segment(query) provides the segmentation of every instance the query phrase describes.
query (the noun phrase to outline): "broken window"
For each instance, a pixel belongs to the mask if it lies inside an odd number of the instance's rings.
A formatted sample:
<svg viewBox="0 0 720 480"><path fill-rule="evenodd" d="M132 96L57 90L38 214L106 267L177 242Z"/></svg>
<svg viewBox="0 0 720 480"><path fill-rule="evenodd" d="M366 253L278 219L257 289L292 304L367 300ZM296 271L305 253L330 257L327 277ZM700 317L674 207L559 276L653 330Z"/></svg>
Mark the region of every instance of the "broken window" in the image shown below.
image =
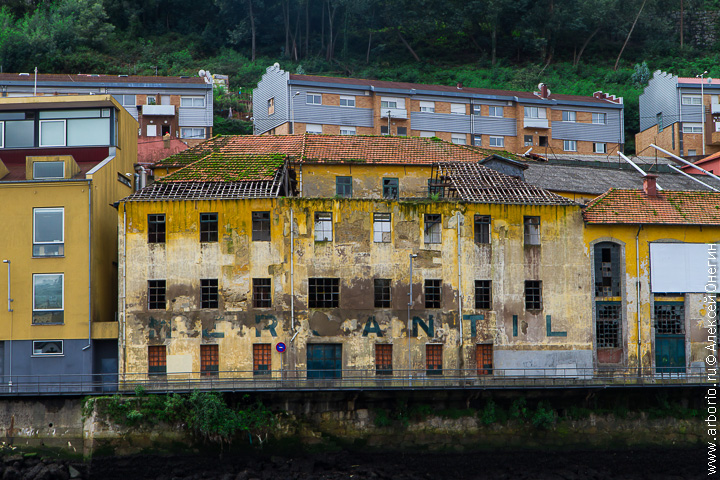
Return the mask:
<svg viewBox="0 0 720 480"><path fill-rule="evenodd" d="M252 241L271 241L270 228L270 212L266 211L259 212L252 212Z"/></svg>
<svg viewBox="0 0 720 480"><path fill-rule="evenodd" d="M253 344L253 373L255 376L266 375L270 375L271 371L271 348L270 344Z"/></svg>
<svg viewBox="0 0 720 480"><path fill-rule="evenodd" d="M491 280L475 280L475 309L492 310L492 297Z"/></svg>
<svg viewBox="0 0 720 480"><path fill-rule="evenodd" d="M440 214L424 214L424 243L429 244L441 244L441 235L442 231L441 216Z"/></svg>
<svg viewBox="0 0 720 480"><path fill-rule="evenodd" d="M525 306L526 310L542 310L542 281L525 281Z"/></svg>
<svg viewBox="0 0 720 480"><path fill-rule="evenodd" d="M440 179L428 179L428 196L433 197L439 198L443 198L444 194L444 188L442 184L444 182Z"/></svg>
<svg viewBox="0 0 720 480"><path fill-rule="evenodd" d="M540 216L524 216L524 245L540 245Z"/></svg>
<svg viewBox="0 0 720 480"><path fill-rule="evenodd" d="M441 308L441 287L442 281L438 279L426 279L424 283L425 303L425 308Z"/></svg>
<svg viewBox="0 0 720 480"><path fill-rule="evenodd" d="M166 309L166 280L148 280L148 309L158 309L162 310Z"/></svg>
<svg viewBox="0 0 720 480"><path fill-rule="evenodd" d="M685 335L685 330L684 326L685 320L685 314L684 303L680 302L655 302L654 306L655 320L655 332L659 335Z"/></svg>
<svg viewBox="0 0 720 480"><path fill-rule="evenodd" d="M476 347L476 357L477 371L478 375L492 375L493 361L493 344L478 344Z"/></svg>
<svg viewBox="0 0 720 480"><path fill-rule="evenodd" d="M219 362L218 345L214 344L200 345L201 376L218 376L219 366Z"/></svg>
<svg viewBox="0 0 720 480"><path fill-rule="evenodd" d="M352 176L336 176L336 195L340 197L347 198L352 198Z"/></svg>
<svg viewBox="0 0 720 480"><path fill-rule="evenodd" d="M375 355L376 375L393 375L392 360L392 344L375 344Z"/></svg>
<svg viewBox="0 0 720 480"><path fill-rule="evenodd" d="M272 304L271 297L271 278L253 278L253 306L256 308L270 308Z"/></svg>
<svg viewBox="0 0 720 480"><path fill-rule="evenodd" d="M152 376L160 375L164 375L167 373L166 348L163 344L158 346L148 346L148 374Z"/></svg>
<svg viewBox="0 0 720 480"><path fill-rule="evenodd" d="M308 302L309 308L338 308L339 304L339 279L335 278L308 278Z"/></svg>
<svg viewBox="0 0 720 480"><path fill-rule="evenodd" d="M382 186L383 190L383 198L388 199L398 199L399 195L399 178L383 178L383 182Z"/></svg>
<svg viewBox="0 0 720 480"><path fill-rule="evenodd" d="M332 241L332 212L315 212L315 241Z"/></svg>
<svg viewBox="0 0 720 480"><path fill-rule="evenodd" d="M201 279L201 308L205 309L212 308L218 308L218 279Z"/></svg>
<svg viewBox="0 0 720 480"><path fill-rule="evenodd" d="M597 348L616 348L620 347L621 302L596 302L596 340Z"/></svg>
<svg viewBox="0 0 720 480"><path fill-rule="evenodd" d="M387 243L391 242L391 213L373 213L373 234L374 242L379 243Z"/></svg>
<svg viewBox="0 0 720 480"><path fill-rule="evenodd" d="M214 213L200 213L200 242L218 242L218 215L215 211Z"/></svg>
<svg viewBox="0 0 720 480"><path fill-rule="evenodd" d="M600 242L594 246L594 270L595 292L595 297L617 297L621 296L620 272L620 245L610 242Z"/></svg>
<svg viewBox="0 0 720 480"><path fill-rule="evenodd" d="M148 214L148 243L165 243L166 226L165 219L165 214Z"/></svg>
<svg viewBox="0 0 720 480"><path fill-rule="evenodd" d="M491 217L484 215L475 215L474 220L474 229L475 242L479 243L486 244L490 243L490 235Z"/></svg>
<svg viewBox="0 0 720 480"><path fill-rule="evenodd" d="M391 308L391 292L390 288L391 280L389 279L374 279L374 304L375 308Z"/></svg>
<svg viewBox="0 0 720 480"><path fill-rule="evenodd" d="M426 344L426 375L442 375L442 344Z"/></svg>

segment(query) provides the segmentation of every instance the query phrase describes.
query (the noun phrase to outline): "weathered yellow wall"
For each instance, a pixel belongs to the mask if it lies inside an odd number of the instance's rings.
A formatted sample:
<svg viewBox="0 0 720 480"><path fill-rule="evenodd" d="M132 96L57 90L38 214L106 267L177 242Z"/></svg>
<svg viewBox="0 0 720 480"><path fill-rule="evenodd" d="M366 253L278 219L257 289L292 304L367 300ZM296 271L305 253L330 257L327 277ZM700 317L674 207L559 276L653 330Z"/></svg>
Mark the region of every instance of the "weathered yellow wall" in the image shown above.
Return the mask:
<svg viewBox="0 0 720 480"><path fill-rule="evenodd" d="M302 191L304 197L320 197L331 198L336 195L336 176L351 176L353 181L353 197L382 199L382 184L383 178L399 178L399 196L404 197L427 197L427 183L431 173L431 165L388 165L366 164L358 162L358 164L302 164ZM295 167L297 172L300 167Z"/></svg>

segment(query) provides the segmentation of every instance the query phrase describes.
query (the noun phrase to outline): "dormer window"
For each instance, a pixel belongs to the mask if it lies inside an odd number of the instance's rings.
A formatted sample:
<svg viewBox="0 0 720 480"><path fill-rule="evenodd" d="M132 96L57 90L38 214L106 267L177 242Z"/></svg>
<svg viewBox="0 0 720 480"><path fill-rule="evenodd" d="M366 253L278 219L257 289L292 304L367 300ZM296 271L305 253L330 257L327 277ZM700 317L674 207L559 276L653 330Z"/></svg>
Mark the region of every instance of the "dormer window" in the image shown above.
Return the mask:
<svg viewBox="0 0 720 480"><path fill-rule="evenodd" d="M65 178L65 163L62 161L49 161L45 162L41 161L33 162L33 180L60 179Z"/></svg>

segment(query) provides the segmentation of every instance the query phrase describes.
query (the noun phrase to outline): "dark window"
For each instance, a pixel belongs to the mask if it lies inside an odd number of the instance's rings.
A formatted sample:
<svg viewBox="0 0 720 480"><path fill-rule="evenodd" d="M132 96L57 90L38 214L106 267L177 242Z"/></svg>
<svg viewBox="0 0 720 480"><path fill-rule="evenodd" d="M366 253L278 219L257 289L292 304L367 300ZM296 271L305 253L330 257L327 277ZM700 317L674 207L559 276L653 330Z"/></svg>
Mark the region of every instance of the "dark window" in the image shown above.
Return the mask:
<svg viewBox="0 0 720 480"><path fill-rule="evenodd" d="M165 219L165 214L148 214L148 243L165 243L166 226Z"/></svg>
<svg viewBox="0 0 720 480"><path fill-rule="evenodd" d="M218 213L200 213L200 242L218 242Z"/></svg>
<svg viewBox="0 0 720 480"><path fill-rule="evenodd" d="M397 135L400 136L407 136L407 127L397 127Z"/></svg>
<svg viewBox="0 0 720 480"><path fill-rule="evenodd" d="M383 125L385 126L381 126L381 135L388 135L389 130L387 125Z"/></svg>
<svg viewBox="0 0 720 480"><path fill-rule="evenodd" d="M655 318L655 324L656 334L661 335L685 335L685 330L684 326L685 318L684 303L678 302L655 302L654 306Z"/></svg>
<svg viewBox="0 0 720 480"><path fill-rule="evenodd" d="M525 281L525 306L526 310L542 310L542 281Z"/></svg>
<svg viewBox="0 0 720 480"><path fill-rule="evenodd" d="M375 355L376 375L392 375L393 371L392 366L392 344L375 344Z"/></svg>
<svg viewBox="0 0 720 480"><path fill-rule="evenodd" d="M441 235L442 231L441 214L424 214L424 243L429 244L437 244L441 243Z"/></svg>
<svg viewBox="0 0 720 480"><path fill-rule="evenodd" d="M540 217L536 216L525 216L524 219L524 241L525 245L540 245Z"/></svg>
<svg viewBox="0 0 720 480"><path fill-rule="evenodd" d="M398 199L399 195L399 178L383 178L383 198L388 199Z"/></svg>
<svg viewBox="0 0 720 480"><path fill-rule="evenodd" d="M596 311L597 315L596 322L596 340L597 348L617 348L620 346L621 302L598 302L596 305Z"/></svg>
<svg viewBox="0 0 720 480"><path fill-rule="evenodd" d="M442 375L442 345L438 344L427 344L426 347L426 371L427 375Z"/></svg>
<svg viewBox="0 0 720 480"><path fill-rule="evenodd" d="M270 344L253 344L253 373L255 376L264 375L269 375L271 372L271 348Z"/></svg>
<svg viewBox="0 0 720 480"><path fill-rule="evenodd" d="M308 300L309 308L338 308L339 304L339 279L335 278L308 278Z"/></svg>
<svg viewBox="0 0 720 480"><path fill-rule="evenodd" d="M490 235L491 217L482 215L474 215L475 238L475 242L485 244L490 243Z"/></svg>
<svg viewBox="0 0 720 480"><path fill-rule="evenodd" d="M533 144L533 136L531 135L524 135L524 146L532 146Z"/></svg>
<svg viewBox="0 0 720 480"><path fill-rule="evenodd" d="M166 280L148 280L148 309L157 309L164 310L166 307Z"/></svg>
<svg viewBox="0 0 720 480"><path fill-rule="evenodd" d="M342 378L342 345L338 344L309 344L307 347L307 379Z"/></svg>
<svg viewBox="0 0 720 480"><path fill-rule="evenodd" d="M425 292L425 308L441 308L441 280L437 279L432 279L428 280L426 279L424 283Z"/></svg>
<svg viewBox="0 0 720 480"><path fill-rule="evenodd" d="M478 375L492 375L493 361L493 344L478 344L476 347L476 355L477 371Z"/></svg>
<svg viewBox="0 0 720 480"><path fill-rule="evenodd" d="M159 346L148 346L148 371L149 375L164 375L167 373L166 358L166 347L163 345Z"/></svg>
<svg viewBox="0 0 720 480"><path fill-rule="evenodd" d="M218 308L218 279L201 279L201 308L206 309L213 308Z"/></svg>
<svg viewBox="0 0 720 480"><path fill-rule="evenodd" d="M218 376L219 364L218 345L201 345L200 348L201 372L201 376Z"/></svg>
<svg viewBox="0 0 720 480"><path fill-rule="evenodd" d="M439 198L443 198L444 194L443 179L428 179L428 196L433 196Z"/></svg>
<svg viewBox="0 0 720 480"><path fill-rule="evenodd" d="M477 309L492 310L492 295L491 280L475 280L475 308Z"/></svg>
<svg viewBox="0 0 720 480"><path fill-rule="evenodd" d="M272 306L271 283L271 279L267 278L253 278L253 306L256 308L269 308Z"/></svg>
<svg viewBox="0 0 720 480"><path fill-rule="evenodd" d="M336 176L336 195L340 197L351 198L352 196L352 177L348 176Z"/></svg>
<svg viewBox="0 0 720 480"><path fill-rule="evenodd" d="M609 242L601 242L594 246L595 297L617 297L621 296L620 268L620 245Z"/></svg>
<svg viewBox="0 0 720 480"><path fill-rule="evenodd" d="M270 230L270 212L252 212L252 241L271 241Z"/></svg>
<svg viewBox="0 0 720 480"><path fill-rule="evenodd" d="M390 279L374 279L374 304L375 308L391 308L391 300Z"/></svg>
<svg viewBox="0 0 720 480"><path fill-rule="evenodd" d="M539 146L542 147L547 147L548 145L548 137L546 136L540 136L539 139Z"/></svg>

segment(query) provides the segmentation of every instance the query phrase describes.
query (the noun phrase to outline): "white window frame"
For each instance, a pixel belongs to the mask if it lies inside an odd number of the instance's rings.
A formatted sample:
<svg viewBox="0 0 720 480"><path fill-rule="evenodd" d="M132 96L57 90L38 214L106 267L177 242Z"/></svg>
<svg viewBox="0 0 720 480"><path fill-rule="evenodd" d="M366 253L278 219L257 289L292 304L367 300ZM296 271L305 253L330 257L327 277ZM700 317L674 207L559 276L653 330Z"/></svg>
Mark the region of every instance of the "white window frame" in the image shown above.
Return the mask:
<svg viewBox="0 0 720 480"><path fill-rule="evenodd" d="M314 238L316 242L331 241L333 240L333 229L332 212L315 212L314 225Z"/></svg>
<svg viewBox="0 0 720 480"><path fill-rule="evenodd" d="M308 92L306 94L306 104L311 105L322 105L322 94L318 93Z"/></svg>
<svg viewBox="0 0 720 480"><path fill-rule="evenodd" d="M466 145L467 143L467 138L466 134L462 134L455 133L451 134L451 141L453 144L462 145Z"/></svg>
<svg viewBox="0 0 720 480"><path fill-rule="evenodd" d="M38 138L39 146L43 147L62 146L66 146L67 140L67 129L66 120L62 119L55 119L51 120L39 120L39 136ZM63 142L58 144L46 144L42 143L42 136L43 126L47 123L62 123L63 127Z"/></svg>
<svg viewBox="0 0 720 480"><path fill-rule="evenodd" d="M490 136L489 139L489 147L504 147L504 137L502 136Z"/></svg>
<svg viewBox="0 0 720 480"><path fill-rule="evenodd" d="M702 105L702 98L700 95L686 94L682 94L681 99L682 105L689 106L698 106Z"/></svg>
<svg viewBox="0 0 720 480"><path fill-rule="evenodd" d="M32 344L32 355L30 355L34 357L45 356L64 356L64 340L34 340ZM36 347L36 343L47 343L49 342L59 342L61 347L61 352L57 353L48 353L38 352Z"/></svg>
<svg viewBox="0 0 720 480"><path fill-rule="evenodd" d="M593 147L594 153L599 153L603 154L607 153L607 144L605 143L598 142L594 142Z"/></svg>
<svg viewBox="0 0 720 480"><path fill-rule="evenodd" d="M205 108L205 96L181 96L180 103L180 107L185 108Z"/></svg>
<svg viewBox="0 0 720 480"><path fill-rule="evenodd" d="M64 311L64 273L48 273L44 274L33 274L32 277L32 304L33 312L58 311ZM52 276L60 276L62 280L61 281L61 308L53 308L49 309L45 308L36 308L35 303L36 298L35 295L35 288L36 284L35 279L37 277L49 277Z"/></svg>
<svg viewBox="0 0 720 480"><path fill-rule="evenodd" d="M476 146L482 146L482 136L480 135L474 135L473 138L473 145Z"/></svg>
<svg viewBox="0 0 720 480"><path fill-rule="evenodd" d="M128 94L116 93L118 94L113 94L113 98L121 105L125 107L130 106L135 107L137 104L137 98L135 94ZM133 101L129 103L125 101L126 97L132 97ZM118 100L117 96L122 97L122 100Z"/></svg>
<svg viewBox="0 0 720 480"><path fill-rule="evenodd" d="M205 139L206 133L205 127L181 127L180 130L181 135L180 138L191 139ZM196 136L194 133L195 130L201 131L200 136ZM187 130L191 130L190 135L187 134Z"/></svg>
<svg viewBox="0 0 720 480"><path fill-rule="evenodd" d="M702 127L703 129L702 123L683 122L683 133L693 134L701 134L702 132Z"/></svg>
<svg viewBox="0 0 720 480"><path fill-rule="evenodd" d="M607 114L605 113L592 113L592 123L595 124L599 124L603 125L607 124Z"/></svg>
<svg viewBox="0 0 720 480"><path fill-rule="evenodd" d="M687 155L689 156L693 156L697 155L697 150L693 149L689 149Z"/></svg>
<svg viewBox="0 0 720 480"><path fill-rule="evenodd" d="M305 127L305 133L316 134L322 134L323 132L322 125L318 124L306 124Z"/></svg>
<svg viewBox="0 0 720 480"><path fill-rule="evenodd" d="M153 124L150 124L146 125L146 136L148 137L152 137L157 136L157 125ZM153 133L151 135L151 131L152 129Z"/></svg>
<svg viewBox="0 0 720 480"><path fill-rule="evenodd" d="M429 113L434 113L435 111L435 102L433 101L420 101L419 104L420 112Z"/></svg>
<svg viewBox="0 0 720 480"><path fill-rule="evenodd" d="M436 136L436 132L424 131L420 131L419 133L419 137L424 138L431 138Z"/></svg>
<svg viewBox="0 0 720 480"><path fill-rule="evenodd" d="M373 213L373 241L376 243L391 243L392 221L392 213ZM386 239L383 238L385 233L387 232Z"/></svg>
<svg viewBox="0 0 720 480"><path fill-rule="evenodd" d="M405 109L405 99L397 97L381 97L381 110L388 109Z"/></svg>
<svg viewBox="0 0 720 480"><path fill-rule="evenodd" d="M466 104L451 103L450 108L451 106L451 112L449 113L456 115L465 115L466 113Z"/></svg>
<svg viewBox="0 0 720 480"><path fill-rule="evenodd" d="M544 107L528 106L524 106L524 118L542 119L546 119L547 115L546 108Z"/></svg>
<svg viewBox="0 0 720 480"><path fill-rule="evenodd" d="M36 180L41 180L60 179L65 178L65 173L66 165L64 161L60 161L42 162L37 161L33 162L33 179ZM63 166L63 173L61 177L38 177L35 172L35 165L38 164L42 164L44 163L61 163Z"/></svg>
<svg viewBox="0 0 720 480"><path fill-rule="evenodd" d="M50 207L48 208L33 208L33 247L36 245L64 245L64 229L65 225L64 220L64 207ZM38 242L36 238L36 214L39 213L57 213L57 212L61 213L62 221L61 220L62 230L62 237L60 241ZM63 255L50 255L54 257Z"/></svg>
<svg viewBox="0 0 720 480"><path fill-rule="evenodd" d="M488 115L490 117L496 118L500 118L504 117L504 107L500 106L489 106ZM499 110L499 115L498 113Z"/></svg>
<svg viewBox="0 0 720 480"><path fill-rule="evenodd" d="M564 140L563 143L563 147L564 151L575 152L577 151L577 141L573 140Z"/></svg>
<svg viewBox="0 0 720 480"><path fill-rule="evenodd" d="M562 120L563 122L576 123L576 112L574 111L562 111Z"/></svg>
<svg viewBox="0 0 720 480"><path fill-rule="evenodd" d="M350 96L340 95L339 100L339 106L349 108L355 108L356 106L356 101L355 96Z"/></svg>
<svg viewBox="0 0 720 480"><path fill-rule="evenodd" d="M340 126L340 135L356 135L356 127L352 126Z"/></svg>

